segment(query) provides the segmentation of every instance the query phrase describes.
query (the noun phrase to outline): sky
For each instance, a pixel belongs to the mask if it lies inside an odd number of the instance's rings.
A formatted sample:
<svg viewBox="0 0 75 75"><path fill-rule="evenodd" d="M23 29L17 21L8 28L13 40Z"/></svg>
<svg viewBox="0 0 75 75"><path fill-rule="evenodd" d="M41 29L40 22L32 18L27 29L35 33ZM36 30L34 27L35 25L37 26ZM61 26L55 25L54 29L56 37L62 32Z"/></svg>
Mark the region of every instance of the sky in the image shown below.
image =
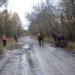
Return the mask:
<svg viewBox="0 0 75 75"><path fill-rule="evenodd" d="M13 0L9 0L8 5L8 11L10 11L18 13L21 19L22 23L24 27L24 29L28 29L28 21L25 20L25 14L26 12L30 12L32 10L32 6L36 5L42 2L41 1L41 0ZM54 2L55 5L58 0L53 0ZM42 0L43 1L44 1L46 0Z"/></svg>
<svg viewBox="0 0 75 75"><path fill-rule="evenodd" d="M26 30L28 26L28 21L25 20L25 14L26 12L30 12L32 10L32 6L33 6L41 2L41 0L9 0L8 5L9 3L8 8L8 10L13 12L17 12L19 15L21 19L23 25Z"/></svg>

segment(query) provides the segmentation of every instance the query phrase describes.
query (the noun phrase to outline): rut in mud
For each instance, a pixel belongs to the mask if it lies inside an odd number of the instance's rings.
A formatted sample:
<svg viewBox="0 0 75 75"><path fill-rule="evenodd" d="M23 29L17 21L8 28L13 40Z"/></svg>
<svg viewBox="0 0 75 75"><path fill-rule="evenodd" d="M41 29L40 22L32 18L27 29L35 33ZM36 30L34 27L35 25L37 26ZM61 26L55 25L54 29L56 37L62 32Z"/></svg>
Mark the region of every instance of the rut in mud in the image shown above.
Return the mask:
<svg viewBox="0 0 75 75"><path fill-rule="evenodd" d="M17 46L15 43L14 43L8 47L6 48L8 49L4 50L4 56L0 61L0 75L75 75L75 53L70 51L65 50L61 48L58 48L52 47L50 43L45 43L44 41L44 46L39 46L38 41L30 38L30 36L27 36L27 37L19 39L18 42Z"/></svg>

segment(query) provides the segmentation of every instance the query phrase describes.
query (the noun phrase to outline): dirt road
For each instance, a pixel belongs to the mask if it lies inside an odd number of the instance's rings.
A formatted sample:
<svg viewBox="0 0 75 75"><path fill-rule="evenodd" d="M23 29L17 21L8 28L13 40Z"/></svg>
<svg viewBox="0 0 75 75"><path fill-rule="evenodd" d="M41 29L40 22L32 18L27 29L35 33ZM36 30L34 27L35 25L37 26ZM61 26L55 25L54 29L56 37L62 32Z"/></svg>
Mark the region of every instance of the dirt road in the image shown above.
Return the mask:
<svg viewBox="0 0 75 75"><path fill-rule="evenodd" d="M30 36L27 36L27 37L19 39L18 42L17 46L15 43L14 43L8 47L6 48L8 49L4 50L4 56L0 61L0 75L75 75L75 52L69 51L59 48L52 47L51 44L47 43L44 43L44 46L40 46L38 45L38 41L30 38Z"/></svg>

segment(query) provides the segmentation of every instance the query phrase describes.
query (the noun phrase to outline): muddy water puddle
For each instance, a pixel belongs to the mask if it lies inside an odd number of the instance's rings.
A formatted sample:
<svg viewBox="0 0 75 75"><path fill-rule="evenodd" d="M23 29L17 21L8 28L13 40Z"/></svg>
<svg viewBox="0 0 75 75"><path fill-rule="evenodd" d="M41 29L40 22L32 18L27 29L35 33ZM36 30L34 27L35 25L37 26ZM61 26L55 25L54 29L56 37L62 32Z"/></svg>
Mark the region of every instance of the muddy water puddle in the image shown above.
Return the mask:
<svg viewBox="0 0 75 75"><path fill-rule="evenodd" d="M24 48L29 48L29 45L27 44L22 47Z"/></svg>
<svg viewBox="0 0 75 75"><path fill-rule="evenodd" d="M22 45L20 44L13 44L9 46L8 45L7 50L9 50L20 49L22 49Z"/></svg>

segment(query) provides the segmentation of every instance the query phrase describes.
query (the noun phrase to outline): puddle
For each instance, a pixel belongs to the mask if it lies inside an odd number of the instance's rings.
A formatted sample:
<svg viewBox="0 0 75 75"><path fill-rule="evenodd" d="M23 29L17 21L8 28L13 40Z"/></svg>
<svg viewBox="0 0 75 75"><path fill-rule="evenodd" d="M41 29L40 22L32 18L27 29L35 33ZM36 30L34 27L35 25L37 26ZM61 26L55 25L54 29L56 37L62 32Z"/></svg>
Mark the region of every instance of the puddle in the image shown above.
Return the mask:
<svg viewBox="0 0 75 75"><path fill-rule="evenodd" d="M29 45L27 44L22 47L24 48L29 48Z"/></svg>
<svg viewBox="0 0 75 75"><path fill-rule="evenodd" d="M22 48L22 45L20 44L13 44L9 46L8 45L7 50L9 50L20 49Z"/></svg>

